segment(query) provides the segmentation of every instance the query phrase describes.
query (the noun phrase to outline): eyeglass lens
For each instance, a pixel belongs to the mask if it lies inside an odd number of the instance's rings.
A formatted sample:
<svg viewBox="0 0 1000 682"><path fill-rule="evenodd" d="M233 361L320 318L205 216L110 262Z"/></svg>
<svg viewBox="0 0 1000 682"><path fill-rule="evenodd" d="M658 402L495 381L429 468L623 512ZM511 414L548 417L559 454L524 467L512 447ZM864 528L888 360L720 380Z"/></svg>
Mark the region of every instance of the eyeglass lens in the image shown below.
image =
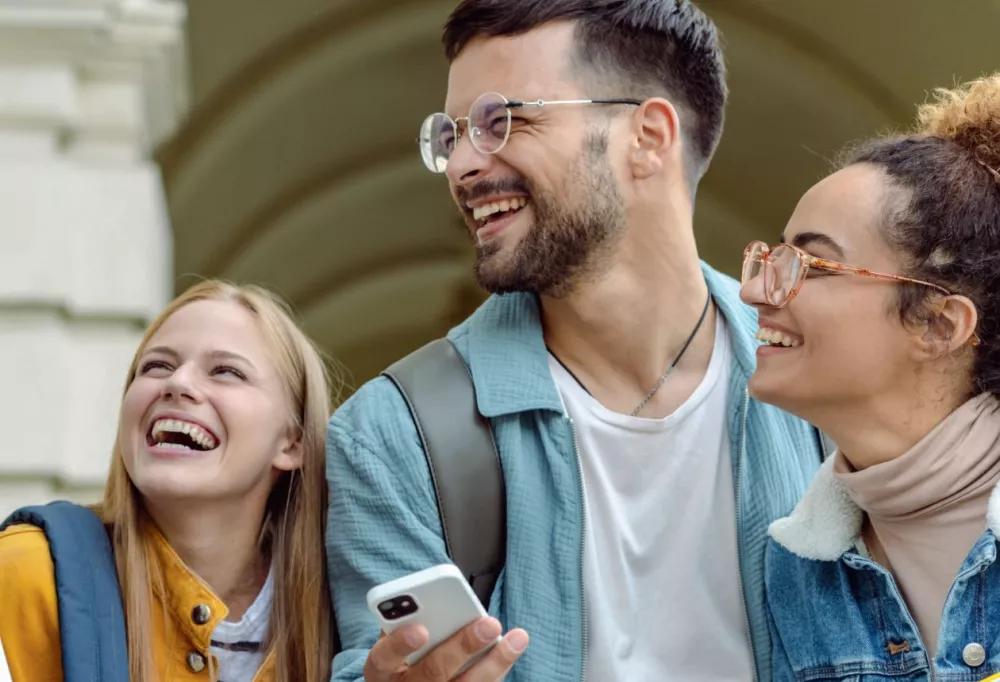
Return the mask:
<svg viewBox="0 0 1000 682"><path fill-rule="evenodd" d="M748 253L743 265L742 280L744 284L763 273L765 292L770 305L780 306L788 300L801 275L804 265L798 252L789 246L779 245L767 252L761 244L755 244Z"/></svg>
<svg viewBox="0 0 1000 682"><path fill-rule="evenodd" d="M486 93L475 100L470 110L466 126L471 143L480 152L486 154L497 153L505 144L510 134L510 113L507 100L503 96L496 93ZM427 117L421 127L419 141L422 160L431 172L442 173L447 169L447 165L458 139L456 122L444 113L436 113Z"/></svg>

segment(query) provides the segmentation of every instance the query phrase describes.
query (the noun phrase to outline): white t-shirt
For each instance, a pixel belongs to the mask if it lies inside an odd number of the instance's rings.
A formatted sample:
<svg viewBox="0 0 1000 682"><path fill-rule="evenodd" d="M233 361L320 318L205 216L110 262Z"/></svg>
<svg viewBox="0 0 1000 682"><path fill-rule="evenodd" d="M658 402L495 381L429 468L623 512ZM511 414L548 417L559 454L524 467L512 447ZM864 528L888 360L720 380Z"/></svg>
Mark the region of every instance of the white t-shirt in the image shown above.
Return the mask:
<svg viewBox="0 0 1000 682"><path fill-rule="evenodd" d="M689 399L664 420L633 417L612 412L593 399L551 354L548 362L569 417L575 424L584 480L586 514L584 577L588 637L585 682L720 682L753 680L753 664L739 584L734 492L727 405L732 354L726 326L719 314L713 351L706 376Z"/></svg>
<svg viewBox="0 0 1000 682"><path fill-rule="evenodd" d="M238 622L222 621L214 629L211 639L211 652L218 660L218 672L217 679L221 682L251 682L263 662L265 655L264 645L268 632L269 619L273 598L273 563L260 593Z"/></svg>

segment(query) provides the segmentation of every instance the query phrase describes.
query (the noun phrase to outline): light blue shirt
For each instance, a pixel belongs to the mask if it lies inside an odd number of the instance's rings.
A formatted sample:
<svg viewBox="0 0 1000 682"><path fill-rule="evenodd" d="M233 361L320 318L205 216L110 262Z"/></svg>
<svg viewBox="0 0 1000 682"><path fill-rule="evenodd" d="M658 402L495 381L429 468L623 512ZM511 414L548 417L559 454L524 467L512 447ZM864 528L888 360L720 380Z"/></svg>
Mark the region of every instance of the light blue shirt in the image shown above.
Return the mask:
<svg viewBox="0 0 1000 682"><path fill-rule="evenodd" d="M549 369L536 297L526 293L491 297L472 316L448 334L472 371L479 411L491 421L504 472L507 498L507 557L489 608L506 628L523 627L532 638L529 647L507 678L511 681L581 682L586 653L582 561L584 512L579 467L571 428ZM326 546L334 603L343 650L334 660L334 681L359 681L368 652L379 636L379 626L364 602L367 591L377 584L448 561L430 475L410 413L393 383L381 376L362 386L329 421L327 448L330 500ZM726 422L731 444L741 582L758 679L770 681L770 644L764 598L763 567L768 524L790 512L821 462L821 442L815 429L784 412L749 398L746 384L755 366L757 314L739 300L739 283L703 265L706 282L730 330L733 354Z"/></svg>

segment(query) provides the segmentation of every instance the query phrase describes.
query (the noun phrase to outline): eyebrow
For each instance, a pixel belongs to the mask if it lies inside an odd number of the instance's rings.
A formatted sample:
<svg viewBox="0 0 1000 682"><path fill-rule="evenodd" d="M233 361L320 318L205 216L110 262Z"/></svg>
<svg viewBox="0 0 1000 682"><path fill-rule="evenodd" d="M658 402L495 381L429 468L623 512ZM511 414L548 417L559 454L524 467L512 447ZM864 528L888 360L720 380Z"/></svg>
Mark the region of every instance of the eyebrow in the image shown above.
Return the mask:
<svg viewBox="0 0 1000 682"><path fill-rule="evenodd" d="M246 364L251 368L256 369L255 365L246 357L234 352L222 350L215 350L208 353L209 357L220 359L235 360ZM153 353L167 355L175 359L179 358L179 354L171 348L166 346L157 346L146 350L142 355L155 354Z"/></svg>
<svg viewBox="0 0 1000 682"><path fill-rule="evenodd" d="M839 259L843 260L845 257L844 249L830 236L819 232L803 232L796 235L792 241L793 246L804 249L812 245L821 245L826 247L833 251ZM780 243L787 243L784 234L781 234Z"/></svg>

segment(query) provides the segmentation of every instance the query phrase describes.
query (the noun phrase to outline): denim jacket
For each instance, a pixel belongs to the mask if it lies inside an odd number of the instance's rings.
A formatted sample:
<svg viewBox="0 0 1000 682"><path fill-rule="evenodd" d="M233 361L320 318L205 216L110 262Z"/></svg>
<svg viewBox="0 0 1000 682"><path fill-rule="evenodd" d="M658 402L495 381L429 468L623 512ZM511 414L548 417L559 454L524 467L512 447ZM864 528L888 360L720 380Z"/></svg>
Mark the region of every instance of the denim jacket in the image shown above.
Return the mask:
<svg viewBox="0 0 1000 682"><path fill-rule="evenodd" d="M915 682L919 681L978 682L1000 672L1000 568L997 564L997 538L1000 533L1000 488L994 490L989 503L987 527L966 557L948 593L939 630L937 652L932 662L891 573L868 557L861 536L863 514L834 475L832 457L822 467L791 516L772 523L765 564L766 592L772 638L773 682L836 680L843 682Z"/></svg>
<svg viewBox="0 0 1000 682"><path fill-rule="evenodd" d="M521 627L529 632L531 644L506 679L510 681L580 682L586 667L587 633L582 559L585 517L580 469L573 430L551 375L536 298L523 293L492 297L448 336L469 365L474 382L478 409L491 423L503 466L507 501L507 547L505 567L498 579L489 610L506 628ZM376 584L448 561L430 475L409 410L390 380L380 376L361 387L330 419L327 437L327 475L331 491L326 546L335 609L343 650L334 659L334 682L359 681L368 652L379 636L379 625L366 608L365 593ZM777 408L750 399L745 388L755 365L757 314L740 301L737 282L703 265L704 277L729 329L734 350L726 421L732 445L740 571L751 643L761 681L768 681L770 649L763 594L763 567L768 525L791 510L819 466L821 444L815 429Z"/></svg>

